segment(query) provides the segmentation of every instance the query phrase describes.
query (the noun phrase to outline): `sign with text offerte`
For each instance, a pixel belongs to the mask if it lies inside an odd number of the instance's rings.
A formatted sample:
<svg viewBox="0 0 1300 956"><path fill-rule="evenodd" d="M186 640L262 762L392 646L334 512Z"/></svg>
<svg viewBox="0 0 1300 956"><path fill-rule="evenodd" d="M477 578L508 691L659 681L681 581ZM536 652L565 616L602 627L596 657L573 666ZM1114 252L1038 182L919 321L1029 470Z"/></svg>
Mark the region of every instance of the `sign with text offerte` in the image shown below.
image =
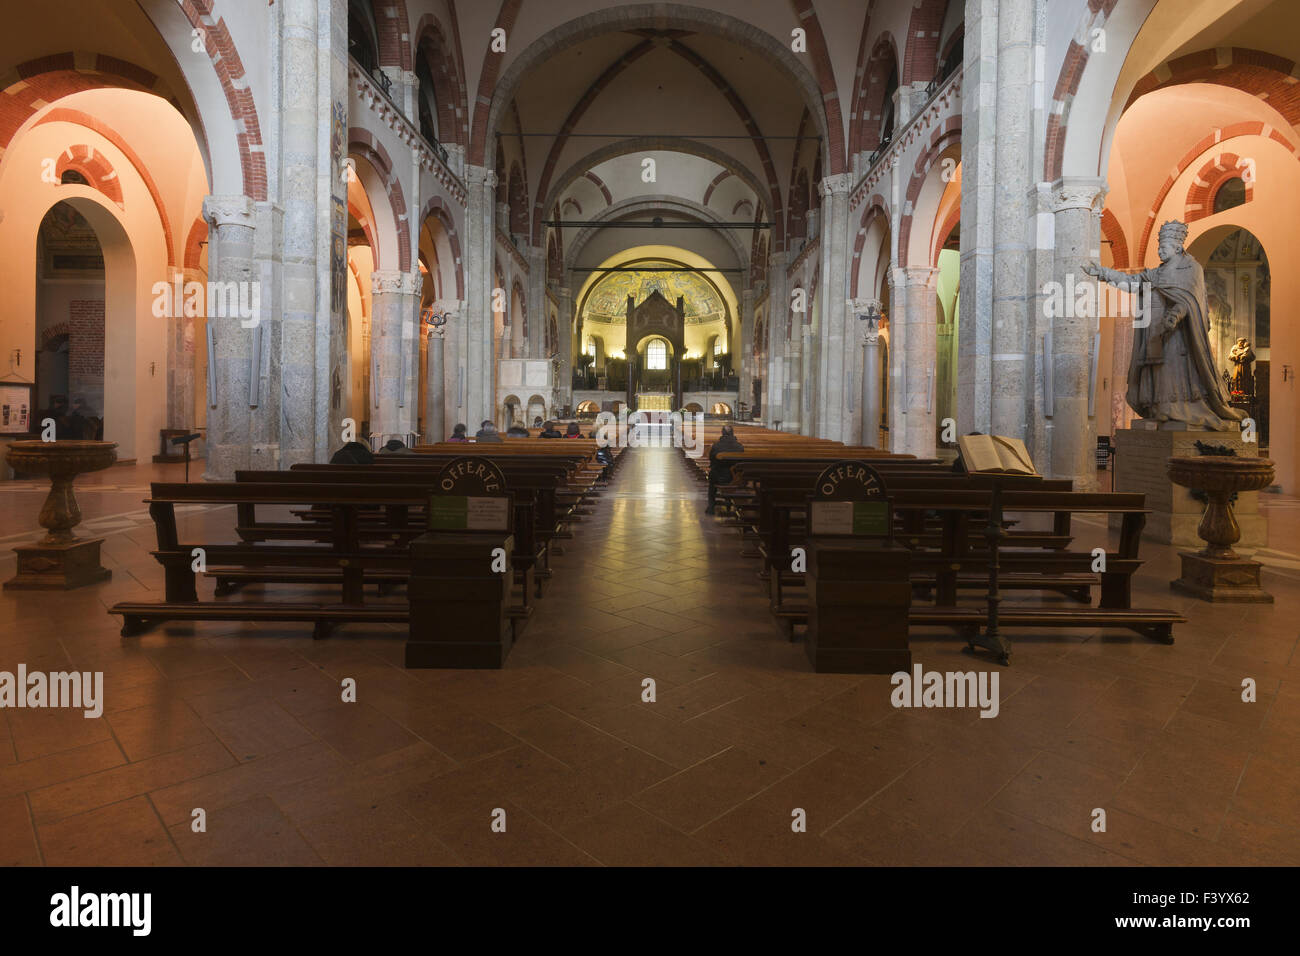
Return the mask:
<svg viewBox="0 0 1300 956"><path fill-rule="evenodd" d="M506 496L490 497L434 494L430 496L428 515L428 530L508 531L510 523L510 498Z"/></svg>
<svg viewBox="0 0 1300 956"><path fill-rule="evenodd" d="M511 531L512 499L507 493L505 478L499 467L488 458L479 456L461 456L450 461L440 470L436 493L430 496L427 525L430 531Z"/></svg>
<svg viewBox="0 0 1300 956"><path fill-rule="evenodd" d="M875 469L861 461L846 460L832 463L818 477L808 504L808 532L815 536L842 536L871 537L888 539L892 537L892 509L890 500L886 497L883 479Z"/></svg>

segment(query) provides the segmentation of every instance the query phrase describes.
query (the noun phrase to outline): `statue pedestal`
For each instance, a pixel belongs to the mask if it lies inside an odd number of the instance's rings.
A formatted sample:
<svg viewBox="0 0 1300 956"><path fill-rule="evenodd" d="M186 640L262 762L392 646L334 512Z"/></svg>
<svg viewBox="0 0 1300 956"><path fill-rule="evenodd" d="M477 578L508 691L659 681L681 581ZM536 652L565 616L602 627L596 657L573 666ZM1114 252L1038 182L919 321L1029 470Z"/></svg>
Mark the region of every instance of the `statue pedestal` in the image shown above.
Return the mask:
<svg viewBox="0 0 1300 956"><path fill-rule="evenodd" d="M1114 491L1146 494L1146 506L1151 510L1143 532L1145 538L1177 547L1200 549L1203 545L1197 531L1206 504L1194 498L1189 489L1175 484L1168 476L1169 458L1198 456L1196 441L1215 446L1225 446L1235 451L1238 457L1259 458L1258 443L1242 441L1239 433L1151 428L1139 420L1132 429L1118 429L1115 434ZM1267 523L1258 506L1259 491L1241 492L1233 508L1242 533L1238 545L1247 551L1267 545ZM1119 516L1111 516L1111 529L1119 529Z"/></svg>
<svg viewBox="0 0 1300 956"><path fill-rule="evenodd" d="M100 565L100 548L103 538L91 539L78 539L72 542L54 544L36 543L14 547L17 557L17 573L2 586L7 590L68 590L111 579L111 571Z"/></svg>
<svg viewBox="0 0 1300 956"><path fill-rule="evenodd" d="M1172 589L1210 602L1223 603L1274 603L1274 597L1263 589L1260 578L1261 563L1241 558L1218 558L1190 552L1181 552L1182 573L1180 578L1170 583Z"/></svg>

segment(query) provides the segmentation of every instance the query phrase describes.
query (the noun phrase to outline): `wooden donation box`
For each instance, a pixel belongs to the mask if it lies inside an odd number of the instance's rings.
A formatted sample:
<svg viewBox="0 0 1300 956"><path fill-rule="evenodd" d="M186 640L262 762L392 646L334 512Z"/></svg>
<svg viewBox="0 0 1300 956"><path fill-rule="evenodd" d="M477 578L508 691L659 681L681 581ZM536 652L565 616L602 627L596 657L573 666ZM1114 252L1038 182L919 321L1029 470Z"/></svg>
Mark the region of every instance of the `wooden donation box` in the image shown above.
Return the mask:
<svg viewBox="0 0 1300 956"><path fill-rule="evenodd" d="M442 470L428 506L428 531L411 541L411 573L408 586L410 609L405 664L407 668L466 668L501 669L514 640L507 613L510 599L513 505L501 470L487 458L463 457L449 462Z"/></svg>
<svg viewBox="0 0 1300 956"><path fill-rule="evenodd" d="M860 461L839 461L823 471L808 502L806 580L809 599L809 624L805 647L816 672L890 674L911 669L911 654L908 644L908 618L911 602L910 551L894 543L892 506L879 472Z"/></svg>

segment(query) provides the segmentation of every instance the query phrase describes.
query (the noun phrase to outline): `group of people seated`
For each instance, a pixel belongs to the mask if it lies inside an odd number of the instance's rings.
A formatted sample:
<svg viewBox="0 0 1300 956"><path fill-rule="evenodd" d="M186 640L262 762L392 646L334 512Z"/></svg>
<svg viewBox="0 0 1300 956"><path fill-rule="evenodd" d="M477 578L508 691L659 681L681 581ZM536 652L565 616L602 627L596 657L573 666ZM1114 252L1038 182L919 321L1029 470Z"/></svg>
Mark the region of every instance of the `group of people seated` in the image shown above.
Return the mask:
<svg viewBox="0 0 1300 956"><path fill-rule="evenodd" d="M556 428L556 423L549 421L543 422L540 417L534 420L534 427L541 428L540 438L583 438L578 422L568 423L566 432L562 433ZM476 442L498 442L503 441L501 434L492 420L484 420L472 439ZM447 442L469 442L468 426L464 424L456 424ZM506 437L530 437L530 431L521 424L514 424L506 432Z"/></svg>

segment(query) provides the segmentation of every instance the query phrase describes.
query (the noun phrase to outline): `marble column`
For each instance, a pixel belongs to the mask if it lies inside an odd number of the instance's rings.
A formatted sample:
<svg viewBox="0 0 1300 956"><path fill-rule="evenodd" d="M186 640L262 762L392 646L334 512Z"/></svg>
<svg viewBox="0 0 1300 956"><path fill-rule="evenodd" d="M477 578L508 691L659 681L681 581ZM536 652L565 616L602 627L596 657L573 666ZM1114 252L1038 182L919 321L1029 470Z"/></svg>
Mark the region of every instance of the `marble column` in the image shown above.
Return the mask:
<svg viewBox="0 0 1300 956"><path fill-rule="evenodd" d="M1050 439L1050 473L1053 477L1074 479L1076 490L1091 490L1097 486L1095 459L1095 425L1088 413L1090 355L1097 316L1066 314L1052 318L1052 409ZM1104 180L1090 177L1066 177L1054 185L1054 223L1055 255L1054 280L1067 288L1093 281L1083 271L1084 265L1099 258L1100 218L1106 192ZM1058 311L1073 313L1073 308Z"/></svg>
<svg viewBox="0 0 1300 956"><path fill-rule="evenodd" d="M464 248L466 284L466 307L464 315L464 347L458 363L462 370L463 403L459 420L477 425L479 421L496 418L494 390L495 374L494 336L492 309L495 190L498 181L492 169L473 165L466 165L466 182L468 198L465 220L466 242Z"/></svg>
<svg viewBox="0 0 1300 956"><path fill-rule="evenodd" d="M444 364L445 333L442 328L431 327L427 338L425 431L424 442L431 444L442 442L446 436L446 388Z"/></svg>
<svg viewBox="0 0 1300 956"><path fill-rule="evenodd" d="M529 265L529 271L526 289L529 320L524 356L531 358L547 358L544 347L545 333L549 319L550 303L546 293L547 264L545 247L529 247L527 258Z"/></svg>
<svg viewBox="0 0 1300 956"><path fill-rule="evenodd" d="M813 387L815 399L814 431L819 437L842 441L852 441L852 417L848 412L846 400L854 357L853 340L847 301L849 258L851 254L848 220L848 199L852 183L849 173L826 176L818 185L823 207L820 253L821 259L819 349L819 368Z"/></svg>
<svg viewBox="0 0 1300 956"><path fill-rule="evenodd" d="M957 433L991 432L992 408L993 304L996 206L998 115L998 18L995 0L966 0L962 92L962 164L960 269L961 319L958 330L957 393Z"/></svg>
<svg viewBox="0 0 1300 956"><path fill-rule="evenodd" d="M907 415L907 386L909 379L907 364L907 323L908 303L906 274L903 269L891 267L888 272L890 311L889 310L888 365L886 371L888 378L888 399L887 422L889 430L889 451L902 452L906 450L906 437L909 419Z"/></svg>
<svg viewBox="0 0 1300 956"><path fill-rule="evenodd" d="M572 370L573 355L572 350L573 326L574 321L571 288L566 285L556 290L559 301L557 319L558 351L559 365L557 373L557 386L563 399L563 404L573 405ZM526 401L526 395L520 398Z"/></svg>
<svg viewBox="0 0 1300 956"><path fill-rule="evenodd" d="M233 480L235 470L248 468L250 450L249 363L252 335L237 315L215 315L213 305L209 301L207 325L210 347L208 360L215 387L208 399L205 478L209 480ZM203 203L203 215L209 226L209 281L225 283L249 283L257 280L258 272L254 257L254 203L248 196L207 196Z"/></svg>
<svg viewBox="0 0 1300 956"><path fill-rule="evenodd" d="M766 393L767 408L763 412L763 421L770 426L785 416L785 399L784 392L786 380L785 345L789 335L788 330L791 319L788 271L789 253L783 250L772 252L769 256L768 337L768 363Z"/></svg>
<svg viewBox="0 0 1300 956"><path fill-rule="evenodd" d="M196 399L195 390L196 355L199 344L196 340L202 333L199 329L204 323L196 323L195 316L185 315L185 308L170 310L167 320L167 349L166 353L167 401L166 427L174 429L189 428L195 424ZM191 281L206 289L206 277L199 269L186 269L182 274L185 288Z"/></svg>
<svg viewBox="0 0 1300 956"><path fill-rule="evenodd" d="M732 357L732 367L738 378L738 401L752 407L753 351L754 321L754 290L746 276L746 284L741 293L740 341L727 343Z"/></svg>
<svg viewBox="0 0 1300 956"><path fill-rule="evenodd" d="M784 348L784 393L782 430L793 433L799 433L801 429L801 415L803 408L803 386L804 370L803 366L805 337L803 333L804 326L792 316L790 320L792 324L792 333Z"/></svg>
<svg viewBox="0 0 1300 956"><path fill-rule="evenodd" d="M861 335L863 357L861 409L862 413L859 441L863 446L875 447L879 445L880 402L881 398L880 380L879 329L875 320L868 320L858 323L862 326Z"/></svg>
<svg viewBox="0 0 1300 956"><path fill-rule="evenodd" d="M373 389L378 399L371 427L381 443L395 437L405 441L407 435L417 430L417 408L418 344L417 340L420 274L395 271L375 271L371 275L372 329L372 366L378 369L378 380Z"/></svg>
<svg viewBox="0 0 1300 956"><path fill-rule="evenodd" d="M996 134L993 138L996 177L993 216L993 321L992 325L990 427L993 434L1025 438L1027 426L1027 396L1032 377L1030 373L1028 323L1029 257L1028 229L1033 213L1030 164L1032 152L1030 146L1033 19L1033 0L999 0L997 20L997 65Z"/></svg>
<svg viewBox="0 0 1300 956"><path fill-rule="evenodd" d="M906 276L905 342L903 350L903 363L907 369L904 402L905 413L907 417L903 451L922 457L933 457L936 451L935 380L937 360L937 269L932 267L908 267L903 270Z"/></svg>

